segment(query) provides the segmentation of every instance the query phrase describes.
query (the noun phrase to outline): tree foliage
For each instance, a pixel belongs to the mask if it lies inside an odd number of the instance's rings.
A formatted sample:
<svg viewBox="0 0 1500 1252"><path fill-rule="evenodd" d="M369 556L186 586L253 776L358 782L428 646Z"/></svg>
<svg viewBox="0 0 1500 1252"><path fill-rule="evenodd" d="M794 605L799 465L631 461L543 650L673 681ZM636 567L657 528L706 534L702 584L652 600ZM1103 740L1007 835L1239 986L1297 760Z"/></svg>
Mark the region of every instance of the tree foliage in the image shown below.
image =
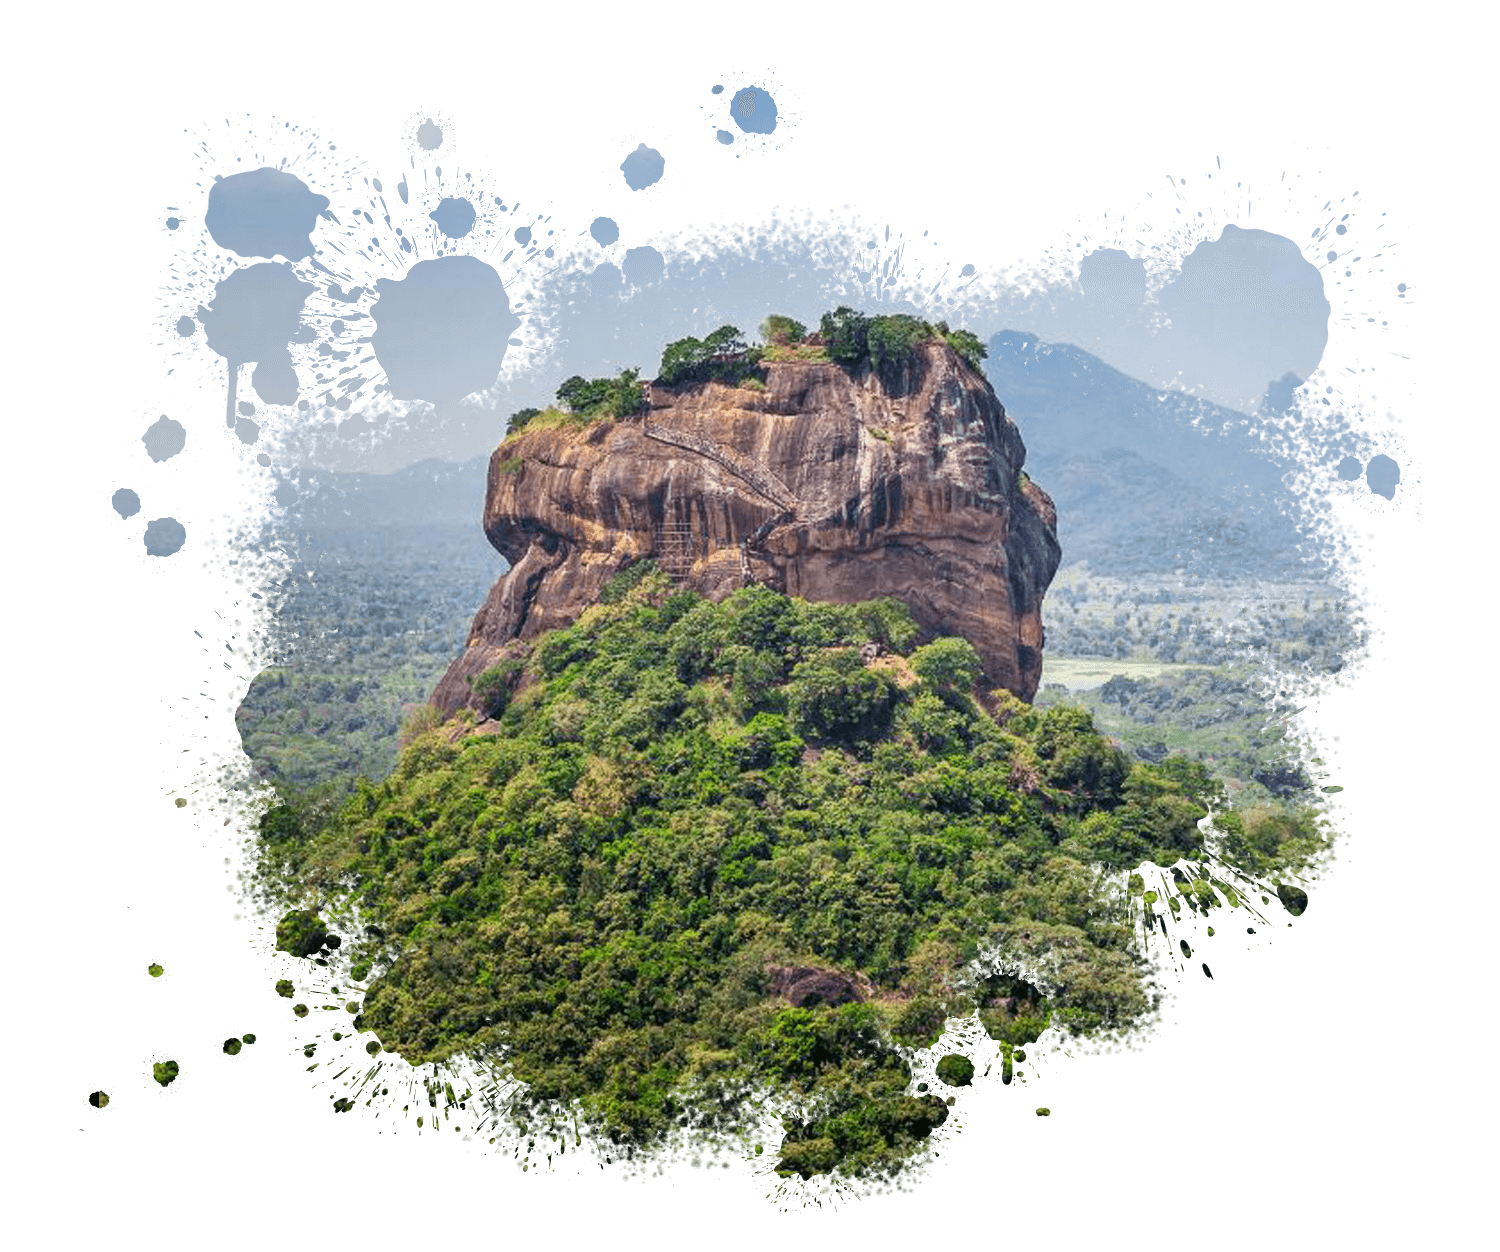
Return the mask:
<svg viewBox="0 0 1500 1252"><path fill-rule="evenodd" d="M822 315L820 334L830 358L852 370L867 362L889 387L898 387L920 344L935 341L942 342L953 348L971 369L978 370L988 351L977 336L966 330L951 331L945 321L934 325L907 313L869 317L846 306L839 306L836 310Z"/></svg>
<svg viewBox="0 0 1500 1252"><path fill-rule="evenodd" d="M840 306L835 310L823 314L820 323L820 335L831 359L851 369L858 366L867 356L869 319L847 306Z"/></svg>
<svg viewBox="0 0 1500 1252"><path fill-rule="evenodd" d="M760 352L747 344L740 329L730 325L724 325L703 338L685 337L665 345L657 379L669 386L713 380L736 385L753 372L760 361Z"/></svg>
<svg viewBox="0 0 1500 1252"><path fill-rule="evenodd" d="M987 349L977 335L965 329L945 333L946 341L973 371L979 372L982 368L982 362L987 356Z"/></svg>
<svg viewBox="0 0 1500 1252"><path fill-rule="evenodd" d="M805 325L791 317L779 314L771 314L762 323L759 330L763 342L780 346L796 344L806 338L807 330Z"/></svg>
<svg viewBox="0 0 1500 1252"><path fill-rule="evenodd" d="M506 430L507 435L514 434L525 428L533 419L541 415L542 410L534 407L526 407L512 414L508 420Z"/></svg>
<svg viewBox="0 0 1500 1252"><path fill-rule="evenodd" d="M932 687L967 694L971 691L978 680L982 669L978 653L967 640L957 637L942 637L918 649L911 656L911 667L921 680Z"/></svg>
<svg viewBox="0 0 1500 1252"><path fill-rule="evenodd" d="M898 380L915 357L916 347L935 337L934 327L922 320L906 313L870 318L866 333L866 342L872 369L890 386L898 385Z"/></svg>
<svg viewBox="0 0 1500 1252"><path fill-rule="evenodd" d="M523 667L519 660L507 660L487 668L472 679L470 688L481 713L487 718L496 718L503 713L510 700L512 688L518 678Z"/></svg>
<svg viewBox="0 0 1500 1252"><path fill-rule="evenodd" d="M566 1115L617 1145L651 1146L682 1123L732 1130L764 1088L792 1099L776 1166L785 1174L894 1171L947 1116L943 1101L913 1093L908 1047L931 1045L949 1017L974 1012L1007 1050L1032 1041L1050 1024L1081 1033L1128 1030L1153 1004L1123 891L1110 880L1149 858L1169 866L1196 849L1206 783L1190 769L1133 764L1096 733L1086 712L1003 703L1003 725L969 699L945 700L928 687L961 688L975 670L968 645L944 639L914 653L924 683L905 691L859 652L876 632L895 650L911 651L917 631L899 600L852 605L811 604L753 586L712 604L645 565L628 568L599 605L530 644L525 681L499 714L498 733L457 738L449 726L417 732L385 782L361 784L337 812L270 811L260 828L261 860L289 911L277 938L302 953L356 904L361 918L343 952L371 981L355 1025L415 1065L463 1053L499 1056L525 1087L512 1112L528 1126ZM793 1004L777 992L776 970L816 970L848 994ZM1011 975L974 980L964 971L981 950L1047 973L1047 993Z"/></svg>
<svg viewBox="0 0 1500 1252"><path fill-rule="evenodd" d="M556 399L573 415L591 419L603 417L617 418L629 416L641 411L644 406L644 390L638 380L639 372L636 368L623 370L617 377L586 379L578 375L568 378L557 388Z"/></svg>

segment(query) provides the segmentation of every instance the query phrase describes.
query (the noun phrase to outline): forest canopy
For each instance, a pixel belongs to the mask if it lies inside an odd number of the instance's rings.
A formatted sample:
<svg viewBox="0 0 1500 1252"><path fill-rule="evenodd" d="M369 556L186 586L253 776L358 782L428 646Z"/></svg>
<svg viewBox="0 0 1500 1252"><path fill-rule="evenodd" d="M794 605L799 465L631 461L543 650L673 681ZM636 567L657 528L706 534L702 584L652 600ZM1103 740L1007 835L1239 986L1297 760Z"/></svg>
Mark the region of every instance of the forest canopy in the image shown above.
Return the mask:
<svg viewBox="0 0 1500 1252"><path fill-rule="evenodd" d="M948 1115L944 1098L912 1087L912 1049L933 1045L949 1018L975 1012L1004 1052L1004 1079L1048 1026L1088 1037L1127 1031L1150 1017L1156 999L1135 927L1150 926L1154 900L1133 871L1145 861L1174 868L1173 912L1241 902L1197 824L1224 796L1207 767L1182 757L1132 763L1076 706L1038 710L1005 693L974 690L979 668L965 640L921 640L907 608L895 599L852 605L808 603L751 585L715 605L644 563L629 567L573 625L544 635L476 683L476 709L414 734L388 779L363 783L339 809L276 805L260 822L261 888L286 911L286 948L300 952L325 931L346 933L337 956L366 987L355 1026L415 1065L462 1055L498 1057L525 1089L511 1111L522 1132L576 1117L606 1144L645 1150L682 1127L733 1133L766 1091L787 1107L775 1167L785 1175L894 1172ZM1323 845L1311 818L1287 824L1240 822L1228 834L1261 876L1295 869Z"/></svg>

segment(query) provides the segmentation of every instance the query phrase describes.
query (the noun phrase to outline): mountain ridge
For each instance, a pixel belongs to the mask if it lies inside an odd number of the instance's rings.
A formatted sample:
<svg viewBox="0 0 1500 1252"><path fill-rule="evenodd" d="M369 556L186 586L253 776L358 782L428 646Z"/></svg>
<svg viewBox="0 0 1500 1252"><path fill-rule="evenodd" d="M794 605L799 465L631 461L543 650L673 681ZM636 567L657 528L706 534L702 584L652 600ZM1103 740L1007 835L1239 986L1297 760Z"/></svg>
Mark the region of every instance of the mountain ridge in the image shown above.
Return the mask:
<svg viewBox="0 0 1500 1252"><path fill-rule="evenodd" d="M1084 563L1125 573L1182 571L1202 577L1305 578L1322 570L1294 522L1294 504L1282 484L1283 468L1259 447L1257 418L1181 393L1165 391L1136 380L1072 344L1046 344L1030 333L1008 331L992 336L983 371L1024 440L1029 474L1047 484L1056 507L1063 564ZM341 530L435 523L474 529L474 543L485 543L479 524L487 486L489 455L454 462L428 458L387 474L350 473L303 467L287 472L296 498L288 509L303 528Z"/></svg>

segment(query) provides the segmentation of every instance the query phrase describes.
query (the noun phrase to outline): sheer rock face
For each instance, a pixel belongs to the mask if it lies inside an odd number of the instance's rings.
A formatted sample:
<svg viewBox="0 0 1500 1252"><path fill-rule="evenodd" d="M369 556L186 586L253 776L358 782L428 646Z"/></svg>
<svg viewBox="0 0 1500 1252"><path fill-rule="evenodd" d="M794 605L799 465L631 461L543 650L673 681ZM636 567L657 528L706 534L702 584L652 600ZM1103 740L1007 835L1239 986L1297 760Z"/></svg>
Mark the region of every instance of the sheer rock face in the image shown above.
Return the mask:
<svg viewBox="0 0 1500 1252"><path fill-rule="evenodd" d="M506 440L491 458L484 521L486 536L513 566L495 586L474 620L466 651L449 667L432 700L447 715L469 702L468 680L501 658L504 644L571 623L627 561L652 556L694 589L717 599L754 580L807 600L850 603L893 594L907 603L927 636L962 635L975 644L985 668L984 683L1032 699L1041 676L1041 601L1060 558L1052 501L1020 473L1026 454L1020 435L986 381L944 344L923 345L902 377L884 380L866 367L854 374L825 363L767 363L764 392L712 383L650 388L648 413L628 419L524 431Z"/></svg>

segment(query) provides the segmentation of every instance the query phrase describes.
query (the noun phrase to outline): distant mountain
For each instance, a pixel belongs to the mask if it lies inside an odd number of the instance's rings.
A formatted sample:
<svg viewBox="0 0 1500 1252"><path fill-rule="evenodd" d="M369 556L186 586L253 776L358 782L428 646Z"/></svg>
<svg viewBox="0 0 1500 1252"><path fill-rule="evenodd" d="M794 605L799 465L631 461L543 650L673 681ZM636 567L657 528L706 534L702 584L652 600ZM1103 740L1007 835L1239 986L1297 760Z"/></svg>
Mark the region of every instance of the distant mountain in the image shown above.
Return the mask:
<svg viewBox="0 0 1500 1252"><path fill-rule="evenodd" d="M1034 334L1003 332L990 339L984 370L1011 417L1020 425L1031 457L1049 459L1102 452L1113 447L1130 451L1210 490L1250 494L1278 490L1283 470L1259 449L1253 419L1241 412L1173 391L1162 391L1129 377L1074 345L1042 343Z"/></svg>
<svg viewBox="0 0 1500 1252"><path fill-rule="evenodd" d="M1027 471L1055 500L1064 565L1084 560L1097 570L1127 573L1184 571L1202 577L1301 578L1319 572L1308 542L1297 531L1295 503L1281 483L1283 469L1258 445L1255 420L1244 413L1137 381L1073 345L1044 343L1031 333L1003 332L990 339L984 371L1027 445ZM488 547L480 529L487 479L487 456L459 463L427 459L390 474L343 473L307 468L290 471L279 496L299 530L326 532L433 526L471 529L474 544Z"/></svg>
<svg viewBox="0 0 1500 1252"><path fill-rule="evenodd" d="M1183 570L1191 577L1242 579L1246 577L1300 577L1315 572L1326 558L1316 541L1316 529L1258 516L1253 510L1238 508L1222 493L1200 487L1160 465L1118 447L1093 456L1050 457L1037 464L1028 459L1028 469L1058 508L1058 537L1065 565L1087 560L1094 570L1119 576Z"/></svg>
<svg viewBox="0 0 1500 1252"><path fill-rule="evenodd" d="M1051 495L1057 505L1064 564L1085 560L1095 569L1126 573L1183 569L1195 576L1284 578L1313 576L1320 566L1296 524L1297 504L1281 482L1285 469L1261 449L1254 420L1246 414L1177 392L1161 391L1124 374L1073 345L1044 343L1033 334L1007 331L991 338L984 370L1010 417L1018 424L1027 448L1027 472Z"/></svg>
<svg viewBox="0 0 1500 1252"><path fill-rule="evenodd" d="M347 473L300 467L288 474L278 495L300 527L311 530L365 529L374 526L467 526L479 533L487 481L488 455L457 463L428 458L388 474Z"/></svg>

